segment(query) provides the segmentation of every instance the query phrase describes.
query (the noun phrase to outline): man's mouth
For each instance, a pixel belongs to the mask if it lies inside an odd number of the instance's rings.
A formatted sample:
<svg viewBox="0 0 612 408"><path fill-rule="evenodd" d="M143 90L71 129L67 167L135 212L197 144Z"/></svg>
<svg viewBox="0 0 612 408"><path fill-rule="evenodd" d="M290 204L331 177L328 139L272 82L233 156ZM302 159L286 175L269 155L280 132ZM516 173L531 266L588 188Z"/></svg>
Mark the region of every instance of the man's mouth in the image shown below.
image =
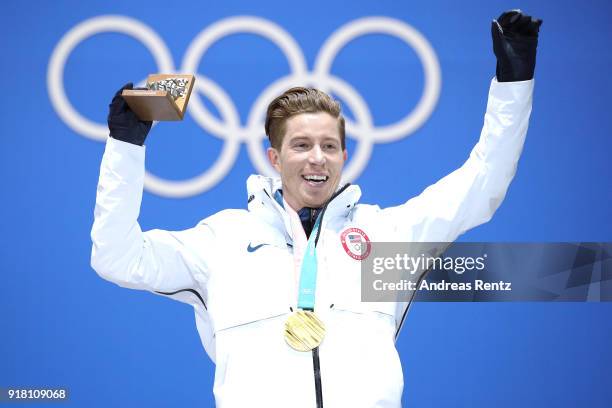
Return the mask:
<svg viewBox="0 0 612 408"><path fill-rule="evenodd" d="M326 182L329 178L329 176L323 175L302 175L302 178L308 182L312 185L320 185Z"/></svg>

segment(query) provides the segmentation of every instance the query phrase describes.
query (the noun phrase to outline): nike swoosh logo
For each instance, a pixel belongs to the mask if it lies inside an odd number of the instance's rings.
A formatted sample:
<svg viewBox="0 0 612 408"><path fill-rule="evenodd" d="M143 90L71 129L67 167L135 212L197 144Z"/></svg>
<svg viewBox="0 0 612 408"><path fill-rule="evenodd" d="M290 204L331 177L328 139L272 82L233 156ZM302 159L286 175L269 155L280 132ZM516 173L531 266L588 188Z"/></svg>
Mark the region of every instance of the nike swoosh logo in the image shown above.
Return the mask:
<svg viewBox="0 0 612 408"><path fill-rule="evenodd" d="M260 248L266 245L270 245L265 243L254 246L256 247L251 246L251 244L250 242L247 248L247 251L250 253L254 252Z"/></svg>

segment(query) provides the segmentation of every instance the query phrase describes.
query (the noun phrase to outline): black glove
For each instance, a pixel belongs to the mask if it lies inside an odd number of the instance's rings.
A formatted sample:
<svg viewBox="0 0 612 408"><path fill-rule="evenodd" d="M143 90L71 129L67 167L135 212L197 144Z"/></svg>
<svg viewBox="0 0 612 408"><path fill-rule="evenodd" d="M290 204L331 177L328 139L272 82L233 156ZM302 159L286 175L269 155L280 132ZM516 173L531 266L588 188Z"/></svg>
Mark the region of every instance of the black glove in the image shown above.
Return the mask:
<svg viewBox="0 0 612 408"><path fill-rule="evenodd" d="M142 146L152 125L152 121L141 121L129 107L121 94L124 89L133 89L133 84L130 82L125 85L115 94L109 107L109 113L107 119L110 135L112 138L133 144Z"/></svg>
<svg viewBox="0 0 612 408"><path fill-rule="evenodd" d="M519 10L512 10L503 13L497 20L493 20L492 25L493 49L497 59L496 77L499 82L524 81L532 79L534 75L539 28L542 23L542 19L536 19L523 13Z"/></svg>

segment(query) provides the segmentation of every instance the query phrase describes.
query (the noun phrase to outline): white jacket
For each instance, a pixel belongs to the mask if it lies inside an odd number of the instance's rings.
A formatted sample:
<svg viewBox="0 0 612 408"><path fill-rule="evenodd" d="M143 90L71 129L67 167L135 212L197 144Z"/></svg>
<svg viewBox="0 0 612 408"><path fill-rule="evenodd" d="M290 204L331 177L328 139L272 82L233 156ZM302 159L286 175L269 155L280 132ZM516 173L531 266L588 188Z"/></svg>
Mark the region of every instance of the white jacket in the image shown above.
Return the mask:
<svg viewBox="0 0 612 408"><path fill-rule="evenodd" d="M195 309L197 328L207 353L216 364L214 392L218 407L316 407L312 354L292 350L284 341L283 332L285 320L297 303L297 280L293 267L291 223L286 212L273 197L281 182L260 176L252 176L246 181L250 200L248 209L225 210L207 218L191 229L177 232L157 230L142 232L137 222L143 189L145 148L109 138L102 161L92 233L92 266L100 276L121 286L161 293L192 305ZM319 349L324 407L400 407L404 376L394 342L408 305L397 303L364 303L360 301L360 262L349 256L341 241L341 233L352 227L359 228L373 241L451 242L467 230L489 220L502 201L515 172L526 134L531 108L533 81L499 83L494 79L491 85L483 129L479 141L463 166L402 205L384 209L371 205L357 204L361 194L358 186L351 186L331 202L323 218L317 250L318 268L315 309L327 328L326 336Z"/></svg>

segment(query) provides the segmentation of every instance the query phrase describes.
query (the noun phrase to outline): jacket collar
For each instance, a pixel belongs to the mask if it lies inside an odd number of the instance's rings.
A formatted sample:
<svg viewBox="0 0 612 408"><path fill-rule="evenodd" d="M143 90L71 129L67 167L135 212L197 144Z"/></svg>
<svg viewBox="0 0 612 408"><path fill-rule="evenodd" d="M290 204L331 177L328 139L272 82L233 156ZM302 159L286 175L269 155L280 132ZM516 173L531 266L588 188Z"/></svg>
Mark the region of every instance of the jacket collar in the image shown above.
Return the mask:
<svg viewBox="0 0 612 408"><path fill-rule="evenodd" d="M281 189L282 185L280 178L273 178L260 175L251 175L247 180L248 204L249 211L263 220L284 232L287 238L292 239L290 232L291 230L291 225L289 216L281 204L275 198L275 194L277 190ZM325 213L322 228L331 219L337 217L347 217L349 213L359 200L361 193L359 186L355 185L351 185L330 202Z"/></svg>

